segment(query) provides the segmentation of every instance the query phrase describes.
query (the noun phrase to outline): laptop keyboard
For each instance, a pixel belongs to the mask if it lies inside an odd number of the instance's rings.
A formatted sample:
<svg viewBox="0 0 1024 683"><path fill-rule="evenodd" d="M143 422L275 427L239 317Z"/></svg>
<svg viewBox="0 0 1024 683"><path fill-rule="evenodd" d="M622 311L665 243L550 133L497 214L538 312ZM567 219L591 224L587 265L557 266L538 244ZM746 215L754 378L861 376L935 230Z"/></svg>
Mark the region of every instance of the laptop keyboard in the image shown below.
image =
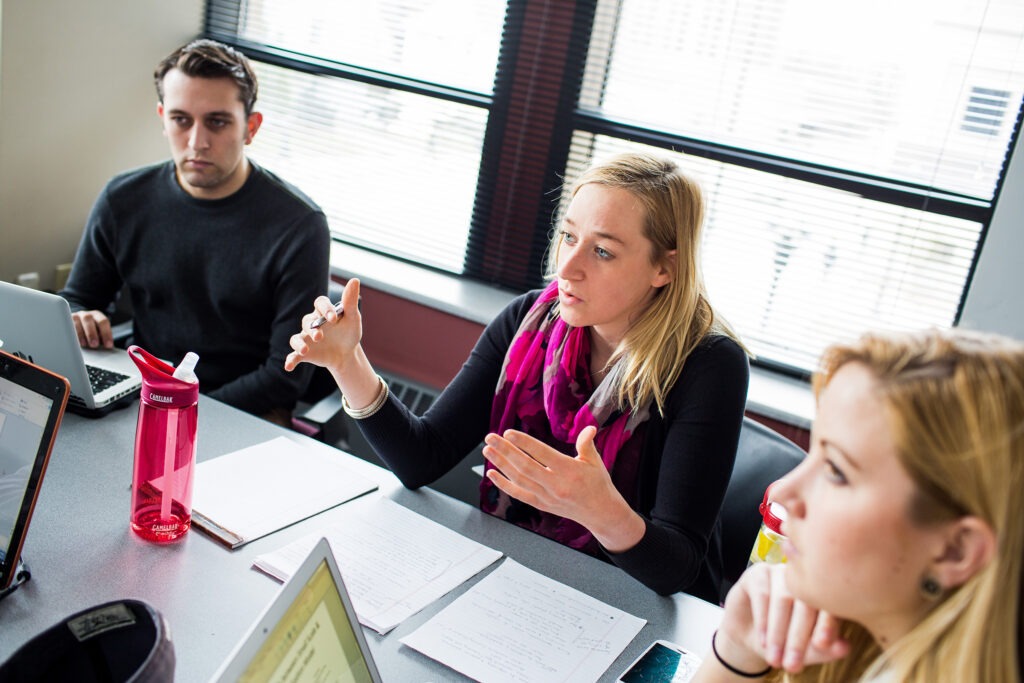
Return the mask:
<svg viewBox="0 0 1024 683"><path fill-rule="evenodd" d="M128 376L124 374L93 366L87 365L86 367L93 393L97 394L128 378Z"/></svg>

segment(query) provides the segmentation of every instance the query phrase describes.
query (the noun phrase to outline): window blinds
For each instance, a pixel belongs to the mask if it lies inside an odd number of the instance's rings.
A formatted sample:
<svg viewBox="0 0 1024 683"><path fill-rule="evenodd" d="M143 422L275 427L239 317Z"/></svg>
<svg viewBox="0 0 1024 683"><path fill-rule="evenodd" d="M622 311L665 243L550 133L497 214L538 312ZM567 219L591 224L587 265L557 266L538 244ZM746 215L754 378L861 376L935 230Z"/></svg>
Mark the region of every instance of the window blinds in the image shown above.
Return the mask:
<svg viewBox="0 0 1024 683"><path fill-rule="evenodd" d="M1018 130L1024 84L1024 5L1016 0L916 0L819 3L812 0L450 0L428 3L411 0L209 0L207 33L245 49L257 62L265 122L252 149L254 158L299 186L325 208L335 237L407 260L519 291L540 284L545 248L565 182L569 183L594 159L624 149L649 149L672 155L703 183L708 206L702 263L713 302L765 364L801 374L809 372L825 344L874 328L904 329L955 323Z"/></svg>
<svg viewBox="0 0 1024 683"><path fill-rule="evenodd" d="M712 300L762 361L802 373L812 370L824 345L872 329L907 329L954 324L1015 134L1024 86L1024 5L1007 0L822 3L809 0L692 0L623 0L599 2L566 176L575 177L592 159L627 149L672 150L682 167L700 179L709 203L702 263Z"/></svg>

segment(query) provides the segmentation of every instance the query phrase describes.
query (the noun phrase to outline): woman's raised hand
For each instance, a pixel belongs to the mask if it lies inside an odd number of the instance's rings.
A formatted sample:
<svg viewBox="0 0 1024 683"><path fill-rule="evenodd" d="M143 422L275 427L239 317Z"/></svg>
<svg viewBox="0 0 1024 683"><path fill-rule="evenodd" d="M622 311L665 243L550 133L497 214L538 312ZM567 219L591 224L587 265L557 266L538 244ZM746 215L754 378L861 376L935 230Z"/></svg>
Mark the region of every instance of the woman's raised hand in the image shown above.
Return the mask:
<svg viewBox="0 0 1024 683"><path fill-rule="evenodd" d="M286 371L291 371L302 361L323 367L340 369L350 360L360 343L362 334L361 314L358 307L360 286L359 280L354 278L346 283L341 300L343 312L339 315L335 310L334 303L324 295L314 301L314 311L302 317L302 330L290 338L289 342L293 351L286 357L284 367ZM312 323L322 317L326 320L320 327L313 328Z"/></svg>
<svg viewBox="0 0 1024 683"><path fill-rule="evenodd" d="M487 475L496 486L510 496L543 511L573 520L587 528L606 549L612 552L623 552L639 542L646 530L644 522L619 493L594 444L596 429L591 426L582 430L577 439L577 455L573 457L562 453L526 433L508 429L501 435L493 433L486 435L483 454L497 469L488 470Z"/></svg>

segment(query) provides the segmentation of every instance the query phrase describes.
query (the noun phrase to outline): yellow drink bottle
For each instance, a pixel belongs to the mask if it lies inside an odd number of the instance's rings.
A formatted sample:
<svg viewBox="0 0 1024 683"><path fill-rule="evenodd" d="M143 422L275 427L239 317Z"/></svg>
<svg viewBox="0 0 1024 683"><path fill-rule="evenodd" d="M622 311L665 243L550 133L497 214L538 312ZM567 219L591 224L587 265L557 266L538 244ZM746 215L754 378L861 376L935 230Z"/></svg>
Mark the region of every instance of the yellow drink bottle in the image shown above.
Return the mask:
<svg viewBox="0 0 1024 683"><path fill-rule="evenodd" d="M780 529L786 516L786 510L781 504L770 500L770 492L773 485L769 485L765 492L763 500L759 507L759 511L762 516L762 523L750 555L748 566L758 562L779 563L787 562L783 547L785 538Z"/></svg>

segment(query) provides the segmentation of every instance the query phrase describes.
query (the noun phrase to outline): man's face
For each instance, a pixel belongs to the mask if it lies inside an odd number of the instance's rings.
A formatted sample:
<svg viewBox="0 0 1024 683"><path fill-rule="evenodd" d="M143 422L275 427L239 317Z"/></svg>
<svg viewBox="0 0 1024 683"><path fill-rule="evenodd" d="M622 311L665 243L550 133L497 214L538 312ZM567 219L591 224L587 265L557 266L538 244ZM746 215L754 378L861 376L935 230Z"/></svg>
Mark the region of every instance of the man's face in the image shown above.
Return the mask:
<svg viewBox="0 0 1024 683"><path fill-rule="evenodd" d="M251 142L262 121L261 115L255 112L246 117L238 86L230 78L201 78L188 76L177 69L172 69L163 78L163 100L157 110L163 122L164 132L169 142L179 184L191 196L202 199L217 199L229 196L241 188L247 178L249 167L244 155L244 147Z"/></svg>

